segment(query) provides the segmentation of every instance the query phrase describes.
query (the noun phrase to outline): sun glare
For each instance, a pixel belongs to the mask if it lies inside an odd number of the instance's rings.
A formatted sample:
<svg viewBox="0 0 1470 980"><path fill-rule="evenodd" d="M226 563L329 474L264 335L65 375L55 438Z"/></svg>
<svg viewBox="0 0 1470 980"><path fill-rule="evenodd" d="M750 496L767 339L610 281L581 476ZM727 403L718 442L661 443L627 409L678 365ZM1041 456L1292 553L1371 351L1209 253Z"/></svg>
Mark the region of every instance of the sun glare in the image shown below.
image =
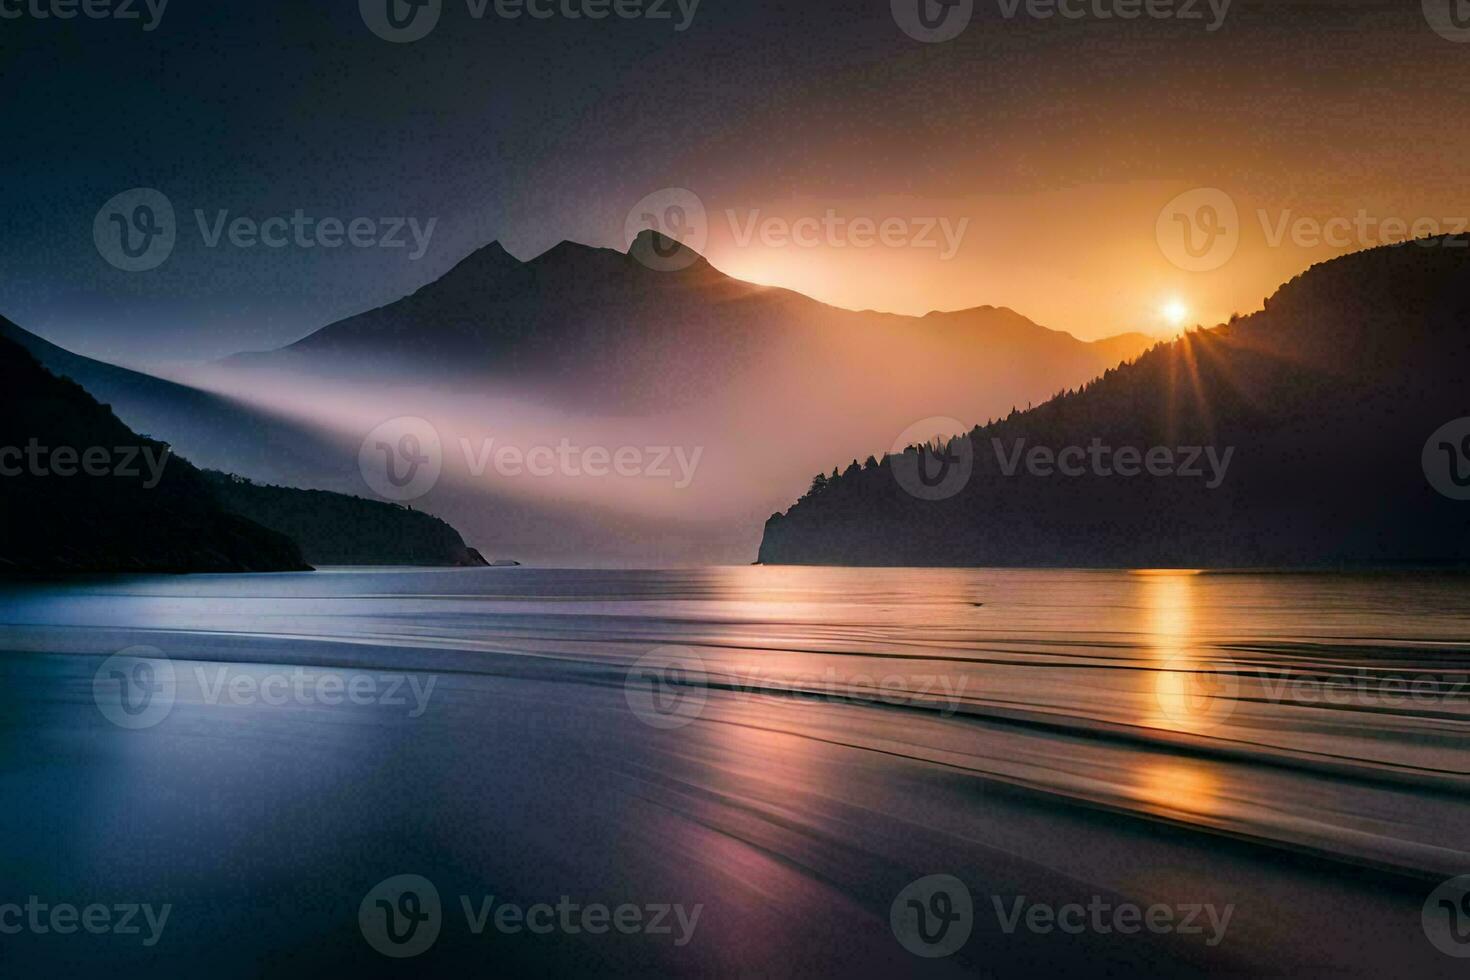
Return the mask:
<svg viewBox="0 0 1470 980"><path fill-rule="evenodd" d="M1184 325L1189 315L1189 308L1180 299L1172 299L1163 306L1161 312L1165 320L1170 326L1179 327Z"/></svg>

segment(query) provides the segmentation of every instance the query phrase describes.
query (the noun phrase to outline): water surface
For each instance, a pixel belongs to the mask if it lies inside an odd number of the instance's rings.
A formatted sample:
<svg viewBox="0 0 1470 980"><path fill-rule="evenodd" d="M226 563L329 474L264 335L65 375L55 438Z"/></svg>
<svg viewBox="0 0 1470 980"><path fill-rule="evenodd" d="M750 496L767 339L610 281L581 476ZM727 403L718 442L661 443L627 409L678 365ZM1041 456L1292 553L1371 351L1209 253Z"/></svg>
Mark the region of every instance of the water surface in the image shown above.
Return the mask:
<svg viewBox="0 0 1470 980"><path fill-rule="evenodd" d="M170 920L153 948L119 935L0 935L0 963L49 971L110 969L114 975L205 972L222 977L335 970L392 975L455 969L593 971L603 974L1014 975L1071 968L1137 974L1448 975L1463 968L1426 939L1421 913L1436 884L1470 870L1467 656L1470 579L1419 574L1295 575L744 567L670 571L329 569L310 575L156 577L3 586L0 633L0 901L171 903ZM471 932L460 898L531 905L542 902L702 906L692 935ZM1023 902L1232 907L1224 938L1157 932L1005 930L997 912ZM909 882L934 873L960 878L975 901L973 935L952 957L928 960L909 954L890 931L890 906ZM445 906L440 937L417 959L382 958L363 937L358 906L378 882L403 873L432 880ZM141 645L166 658L176 684L157 723L123 728L99 706L95 678L109 656Z"/></svg>

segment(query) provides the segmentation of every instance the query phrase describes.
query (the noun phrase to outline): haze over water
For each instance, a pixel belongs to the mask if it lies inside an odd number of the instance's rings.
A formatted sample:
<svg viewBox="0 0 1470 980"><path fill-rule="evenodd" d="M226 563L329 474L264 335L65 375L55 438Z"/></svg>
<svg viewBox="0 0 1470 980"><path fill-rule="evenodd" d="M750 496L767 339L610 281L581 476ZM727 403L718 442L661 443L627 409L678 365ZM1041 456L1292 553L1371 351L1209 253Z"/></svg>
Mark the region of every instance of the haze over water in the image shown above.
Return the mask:
<svg viewBox="0 0 1470 980"><path fill-rule="evenodd" d="M7 966L145 974L155 956L216 976L252 976L285 964L397 975L408 968L622 972L1019 975L1046 963L1156 975L1202 972L1447 976L1460 965L1432 948L1420 912L1435 884L1470 867L1466 796L1465 579L1453 576L791 568L743 567L672 571L330 569L310 575L206 576L3 586L0 727L0 874L10 895L173 904L157 951L118 936L19 935L0 943ZM690 936L473 933L460 904L500 901L703 905ZM1003 924L1020 895L1031 902L1233 907L1224 934L1043 933ZM909 882L934 873L957 876L974 896L974 931L960 952L942 961L912 957L889 931L889 907ZM380 958L363 939L358 905L381 880L419 874L438 887L444 920L435 946L409 963ZM134 731L109 722L93 691L104 658L142 644L168 658L177 689L162 718ZM324 698L327 673L371 696ZM272 688L267 678L306 676L305 695Z"/></svg>

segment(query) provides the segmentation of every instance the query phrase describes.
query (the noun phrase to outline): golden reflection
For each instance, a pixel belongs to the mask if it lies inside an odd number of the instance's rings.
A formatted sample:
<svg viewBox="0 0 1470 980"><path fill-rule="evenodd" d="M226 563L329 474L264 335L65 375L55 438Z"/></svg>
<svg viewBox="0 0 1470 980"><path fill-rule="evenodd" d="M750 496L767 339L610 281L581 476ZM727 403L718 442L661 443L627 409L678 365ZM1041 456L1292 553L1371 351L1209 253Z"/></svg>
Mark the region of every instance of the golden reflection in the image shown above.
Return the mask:
<svg viewBox="0 0 1470 980"><path fill-rule="evenodd" d="M1138 768L1136 789L1140 799L1153 807L1182 814L1195 815L1213 813L1219 809L1216 799L1218 779L1199 765L1183 760L1167 759L1142 763Z"/></svg>
<svg viewBox="0 0 1470 980"><path fill-rule="evenodd" d="M1222 655L1209 657L1201 655L1194 630L1195 598L1198 571L1148 570L1143 587L1148 649L1148 701L1154 710L1147 711L1145 723L1183 733L1200 734L1219 726L1234 710L1239 686L1231 659Z"/></svg>

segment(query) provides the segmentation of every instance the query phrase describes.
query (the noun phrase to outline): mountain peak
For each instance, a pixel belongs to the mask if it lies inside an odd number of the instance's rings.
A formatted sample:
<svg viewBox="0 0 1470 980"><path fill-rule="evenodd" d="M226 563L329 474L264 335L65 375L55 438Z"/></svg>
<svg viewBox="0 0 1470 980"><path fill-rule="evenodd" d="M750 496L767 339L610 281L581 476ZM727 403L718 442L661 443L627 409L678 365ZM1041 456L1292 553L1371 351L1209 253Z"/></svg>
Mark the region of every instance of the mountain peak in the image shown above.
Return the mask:
<svg viewBox="0 0 1470 980"><path fill-rule="evenodd" d="M492 276L521 268L524 264L509 253L499 242L495 240L471 252L451 269L446 278L467 275L477 277Z"/></svg>
<svg viewBox="0 0 1470 980"><path fill-rule="evenodd" d="M543 264L577 260L596 255L604 250L568 239L564 239L534 258L532 262L536 264Z"/></svg>
<svg viewBox="0 0 1470 980"><path fill-rule="evenodd" d="M432 288L448 288L458 291L470 290L477 292L524 268L524 264L513 256L496 240L475 250L462 259L438 280L418 289L414 295L420 295Z"/></svg>
<svg viewBox="0 0 1470 980"><path fill-rule="evenodd" d="M471 252L460 264L464 265L472 262L476 268L511 268L518 267L523 264L506 250L497 239Z"/></svg>
<svg viewBox="0 0 1470 980"><path fill-rule="evenodd" d="M652 229L647 229L640 232L629 246L627 255L651 268L662 270L679 270L706 263L705 259L700 253L681 242Z"/></svg>

